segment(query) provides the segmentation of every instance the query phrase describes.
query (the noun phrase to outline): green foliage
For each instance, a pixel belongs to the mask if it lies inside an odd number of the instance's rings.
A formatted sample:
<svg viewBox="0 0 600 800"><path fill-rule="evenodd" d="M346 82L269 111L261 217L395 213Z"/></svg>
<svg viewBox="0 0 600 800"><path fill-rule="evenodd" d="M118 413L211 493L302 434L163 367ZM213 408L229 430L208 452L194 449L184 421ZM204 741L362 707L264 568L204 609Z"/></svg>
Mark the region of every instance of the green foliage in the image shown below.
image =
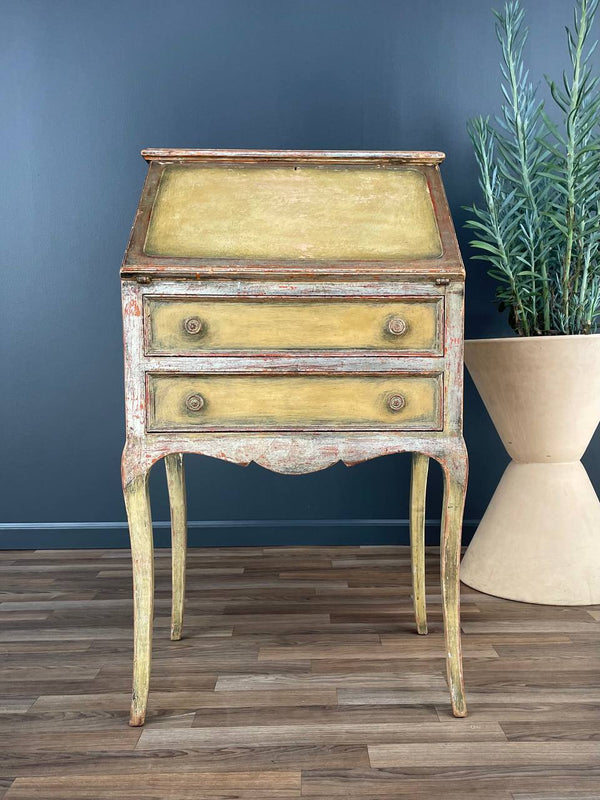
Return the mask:
<svg viewBox="0 0 600 800"><path fill-rule="evenodd" d="M566 28L570 69L562 75L562 85L546 79L562 120L558 126L548 116L523 64L523 52L528 33L519 0L509 0L501 13L496 11L496 31L501 48L504 103L493 124L489 118L478 117L468 122L468 131L474 146L484 203L469 209L472 216L466 225L476 233L471 244L481 252L476 257L489 263L489 274L498 281L496 297L500 310L508 309L510 324L519 335L577 334L594 332L600 317L600 78L593 74L591 60L596 45L588 42L600 0L580 0L575 8L572 28Z"/></svg>

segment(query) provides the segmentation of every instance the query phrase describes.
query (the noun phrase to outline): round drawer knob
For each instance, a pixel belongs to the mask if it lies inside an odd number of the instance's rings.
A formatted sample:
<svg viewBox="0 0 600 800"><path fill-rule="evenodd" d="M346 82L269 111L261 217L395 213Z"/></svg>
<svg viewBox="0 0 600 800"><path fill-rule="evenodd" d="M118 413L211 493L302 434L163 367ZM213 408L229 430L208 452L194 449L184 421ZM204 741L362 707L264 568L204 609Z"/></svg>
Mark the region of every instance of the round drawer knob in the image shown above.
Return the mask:
<svg viewBox="0 0 600 800"><path fill-rule="evenodd" d="M388 398L387 403L389 410L393 412L397 412L401 410L405 407L406 403L405 398L401 395L393 395Z"/></svg>
<svg viewBox="0 0 600 800"><path fill-rule="evenodd" d="M183 325L185 332L191 335L195 335L199 334L203 331L204 327L202 320L198 317L189 317L184 320Z"/></svg>
<svg viewBox="0 0 600 800"><path fill-rule="evenodd" d="M192 412L198 412L202 410L205 404L205 401L202 395L198 394L191 394L186 400L185 404L187 409Z"/></svg>
<svg viewBox="0 0 600 800"><path fill-rule="evenodd" d="M389 319L387 323L387 331L391 334L395 336L400 336L406 333L407 329L407 323L401 318L396 316Z"/></svg>

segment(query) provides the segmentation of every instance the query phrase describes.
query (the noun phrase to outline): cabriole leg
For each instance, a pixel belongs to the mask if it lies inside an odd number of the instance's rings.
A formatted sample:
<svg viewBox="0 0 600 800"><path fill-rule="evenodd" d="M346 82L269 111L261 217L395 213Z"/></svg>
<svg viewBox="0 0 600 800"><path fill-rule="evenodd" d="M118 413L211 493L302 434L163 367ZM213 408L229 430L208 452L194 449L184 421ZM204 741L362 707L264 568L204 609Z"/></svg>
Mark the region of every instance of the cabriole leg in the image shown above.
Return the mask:
<svg viewBox="0 0 600 800"><path fill-rule="evenodd" d="M442 465L444 476L444 494L442 516L441 557L441 583L446 651L447 678L451 696L452 710L455 717L465 717L467 713L463 676L460 623L460 589L459 572L461 545L462 524L468 469L467 453L463 443L461 451L453 452Z"/></svg>
<svg viewBox="0 0 600 800"><path fill-rule="evenodd" d="M410 530L413 603L417 633L427 635L426 595L425 582L425 505L427 481L429 464L429 457L419 453L413 453L412 460L410 498Z"/></svg>
<svg viewBox="0 0 600 800"><path fill-rule="evenodd" d="M185 597L185 579L187 544L187 517L185 479L183 457L182 453L176 453L165 456L165 464L169 497L171 518L172 552L172 599L171 640L180 640L182 636L182 631Z"/></svg>
<svg viewBox="0 0 600 800"><path fill-rule="evenodd" d="M124 474L123 489L128 519L132 554L134 605L134 657L132 698L129 725L140 726L144 724L148 697L151 661L154 592L154 559L152 526L148 485L148 471L130 478Z"/></svg>

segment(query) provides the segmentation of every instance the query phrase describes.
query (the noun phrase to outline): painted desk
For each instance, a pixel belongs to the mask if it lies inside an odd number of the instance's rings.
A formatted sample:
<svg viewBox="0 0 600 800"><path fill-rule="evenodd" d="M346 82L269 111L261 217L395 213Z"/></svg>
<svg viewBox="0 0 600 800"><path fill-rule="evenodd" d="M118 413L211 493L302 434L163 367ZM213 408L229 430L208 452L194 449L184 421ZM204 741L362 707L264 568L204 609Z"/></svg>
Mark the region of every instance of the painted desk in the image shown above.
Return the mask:
<svg viewBox="0 0 600 800"><path fill-rule="evenodd" d="M144 724L149 689L153 614L153 546L147 475L154 462L165 458L172 518L173 572L172 640L181 639L185 589L186 517L183 453L197 453L245 465L253 461L275 472L298 474L320 470L342 460L347 466L382 455L412 452L411 531L414 606L418 633L427 633L424 585L424 504L429 458L441 463L444 479L441 548L441 569L448 682L454 716L466 716L461 657L459 606L459 558L467 463L462 428L464 270L439 172L443 154L432 152L210 151L143 150L149 169L121 271L125 359L126 442L122 462L123 487L130 529L134 585L134 672L130 725Z"/></svg>

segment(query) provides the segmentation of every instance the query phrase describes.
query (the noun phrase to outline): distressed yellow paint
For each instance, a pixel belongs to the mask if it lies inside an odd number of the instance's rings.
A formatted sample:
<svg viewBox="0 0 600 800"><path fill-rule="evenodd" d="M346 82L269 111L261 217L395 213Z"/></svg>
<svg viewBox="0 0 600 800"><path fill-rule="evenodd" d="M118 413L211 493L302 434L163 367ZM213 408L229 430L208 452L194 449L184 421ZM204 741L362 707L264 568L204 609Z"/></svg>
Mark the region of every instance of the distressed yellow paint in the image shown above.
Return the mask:
<svg viewBox="0 0 600 800"><path fill-rule="evenodd" d="M216 351L343 349L406 351L422 353L441 353L441 336L442 298L430 298L413 301L332 301L314 300L298 302L286 300L264 302L243 300L177 300L148 298L147 302L148 352L158 354L171 354ZM401 335L393 335L386 329L389 319L399 317L406 323L406 331ZM198 318L203 326L200 334L188 334L184 327L185 319Z"/></svg>
<svg viewBox="0 0 600 800"><path fill-rule="evenodd" d="M165 168L152 212L144 249L148 255L196 258L278 260L359 260L376 261L438 258L442 252L440 237L426 180L421 172L413 168L284 166L210 166L173 164Z"/></svg>
<svg viewBox="0 0 600 800"><path fill-rule="evenodd" d="M408 429L431 430L441 428L441 376L416 377L258 376L191 376L149 375L150 405L148 430L193 430L211 428L230 430L249 429L267 430L324 428L349 429ZM197 394L202 396L205 404L200 411L189 411L186 406L187 397ZM405 405L399 412L390 411L387 405L388 398L400 394L405 398Z"/></svg>
<svg viewBox="0 0 600 800"><path fill-rule="evenodd" d="M171 639L175 641L182 639L182 633L185 598L187 539L187 510L185 476L183 458L183 453L170 453L165 458L165 463L171 519L172 551L172 601L171 624Z"/></svg>
<svg viewBox="0 0 600 800"><path fill-rule="evenodd" d="M418 634L427 634L426 592L425 575L425 533L426 511L426 493L429 462L428 456L420 453L413 453L412 462L410 492L410 530L411 552L411 564L413 595L413 603L417 630Z"/></svg>
<svg viewBox="0 0 600 800"><path fill-rule="evenodd" d="M133 576L134 624L134 648L133 681L129 724L134 727L144 725L149 689L152 648L154 597L154 555L152 525L148 484L148 471L124 483L123 489L130 535Z"/></svg>
<svg viewBox="0 0 600 800"><path fill-rule="evenodd" d="M441 557L441 586L446 652L446 668L447 680L450 690L453 714L456 717L467 717L467 709L464 685L461 638L460 615L460 578L459 573L462 526L468 468L463 444L463 457L442 465L444 473L444 489L442 513L442 529L440 553Z"/></svg>

